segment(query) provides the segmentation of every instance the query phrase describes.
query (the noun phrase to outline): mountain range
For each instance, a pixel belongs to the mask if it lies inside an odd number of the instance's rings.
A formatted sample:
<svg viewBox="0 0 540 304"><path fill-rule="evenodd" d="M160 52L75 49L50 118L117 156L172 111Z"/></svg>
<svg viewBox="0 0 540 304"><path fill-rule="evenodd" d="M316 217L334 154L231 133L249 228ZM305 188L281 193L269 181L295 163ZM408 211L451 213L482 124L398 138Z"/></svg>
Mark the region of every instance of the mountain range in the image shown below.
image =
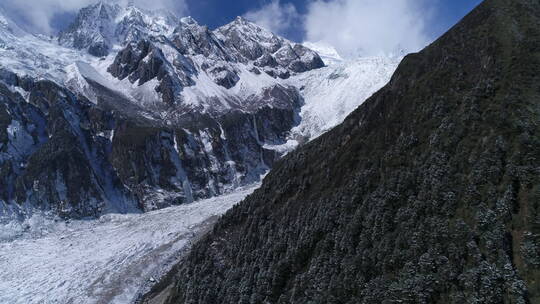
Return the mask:
<svg viewBox="0 0 540 304"><path fill-rule="evenodd" d="M102 1L81 9L73 23L56 37L46 37L28 33L3 14L0 30L0 87L2 91L0 110L0 214L2 221L23 220L39 214L67 219L94 218L113 212L127 213L142 212L194 201L230 192L239 187L259 181L280 157L339 123L359 104L387 81L400 58L381 57L350 60L332 59L327 66L317 52L301 44L292 42L240 17L225 26L212 30L189 17L179 18L166 11L149 11L130 5L126 7ZM327 96L331 86L342 86L340 96Z"/></svg>

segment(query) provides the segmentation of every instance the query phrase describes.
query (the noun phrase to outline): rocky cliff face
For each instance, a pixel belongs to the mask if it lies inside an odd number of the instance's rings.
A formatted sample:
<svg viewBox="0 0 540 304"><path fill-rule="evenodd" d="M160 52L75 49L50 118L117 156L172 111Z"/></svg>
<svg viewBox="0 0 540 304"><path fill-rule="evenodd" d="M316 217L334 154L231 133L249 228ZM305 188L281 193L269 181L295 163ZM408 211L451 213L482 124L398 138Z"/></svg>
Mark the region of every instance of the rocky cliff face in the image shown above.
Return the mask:
<svg viewBox="0 0 540 304"><path fill-rule="evenodd" d="M196 245L191 253L143 302L154 303L509 303L538 303L540 299L540 171L538 158L540 154L540 77L540 3L528 0L487 0L448 33L421 52L406 57L388 85L372 97L335 129L279 161L265 180L261 188L221 219L210 234Z"/></svg>
<svg viewBox="0 0 540 304"><path fill-rule="evenodd" d="M111 114L99 109L86 100L77 98L69 91L49 81L36 81L30 78L22 78L12 73L3 71L0 87L0 114L2 123L0 141L0 191L1 195L0 214L9 218L17 218L26 217L39 210L45 210L64 217L80 218L89 216L93 217L108 212L135 212L140 209L134 197L121 181L108 160L108 155L112 145L107 136L115 127L115 119Z"/></svg>
<svg viewBox="0 0 540 304"><path fill-rule="evenodd" d="M280 156L280 152L273 150L272 146L284 143L289 130L297 123L297 113L302 101L297 91L284 87L275 87L264 94L260 106L250 111L232 111L215 116L194 112L177 116L167 123L141 114L141 110L117 93L101 87L95 104L51 82L34 80L28 77L21 77L3 70L0 95L0 162L1 166L0 181L0 216L9 219L27 217L38 211L44 211L67 218L95 217L105 213L146 211L218 195L258 180ZM269 106L280 103L280 107Z"/></svg>

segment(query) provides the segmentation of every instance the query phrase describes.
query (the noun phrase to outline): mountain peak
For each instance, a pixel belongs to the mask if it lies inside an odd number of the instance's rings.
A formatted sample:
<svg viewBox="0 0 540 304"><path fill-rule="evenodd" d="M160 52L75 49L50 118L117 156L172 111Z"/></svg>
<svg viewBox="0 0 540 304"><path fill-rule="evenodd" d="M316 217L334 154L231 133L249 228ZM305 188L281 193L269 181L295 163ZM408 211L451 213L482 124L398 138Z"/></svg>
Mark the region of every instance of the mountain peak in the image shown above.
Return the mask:
<svg viewBox="0 0 540 304"><path fill-rule="evenodd" d="M252 23L246 19L242 16L237 16L233 22L234 23L246 25L244 24Z"/></svg>
<svg viewBox="0 0 540 304"><path fill-rule="evenodd" d="M188 17L184 17L180 19L181 23L191 25L199 25L197 21L193 18L190 16L186 16Z"/></svg>
<svg viewBox="0 0 540 304"><path fill-rule="evenodd" d="M148 11L135 6L131 1L127 6L123 7L117 4L109 4L104 1L100 1L80 10L76 19L66 31L61 32L58 38L60 45L78 49L85 49L91 54L98 57L107 55L112 47L117 44L124 45L129 42L136 41L152 36L165 35L172 32L178 22L178 18L168 11L161 10L157 11Z"/></svg>
<svg viewBox="0 0 540 304"><path fill-rule="evenodd" d="M259 33L263 33L268 36L277 36L269 30L249 20L242 16L237 16L233 21L226 25L221 28L232 29L234 28L239 29L244 29L242 30L246 32L249 31Z"/></svg>

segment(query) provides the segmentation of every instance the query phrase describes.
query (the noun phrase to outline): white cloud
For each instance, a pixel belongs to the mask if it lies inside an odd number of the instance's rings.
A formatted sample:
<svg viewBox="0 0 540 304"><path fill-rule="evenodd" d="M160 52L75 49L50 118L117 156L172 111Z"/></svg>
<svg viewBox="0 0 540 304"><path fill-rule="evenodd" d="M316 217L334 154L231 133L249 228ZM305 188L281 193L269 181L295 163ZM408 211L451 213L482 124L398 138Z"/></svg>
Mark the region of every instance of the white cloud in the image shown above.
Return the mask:
<svg viewBox="0 0 540 304"><path fill-rule="evenodd" d="M426 24L430 14L424 0L340 0L326 1L316 0L309 5L305 20L306 40L316 42L321 41L334 46L344 56L363 55L371 55L396 53L402 50L408 52L418 51L430 42L426 30Z"/></svg>
<svg viewBox="0 0 540 304"><path fill-rule="evenodd" d="M98 2L98 0L1 0L0 6L7 10L8 13L16 15L20 21L27 22L26 26L37 32L48 33L54 32L51 25L52 19L66 13L73 13L77 11L81 8ZM187 6L185 0L135 0L135 4L140 7L148 9L162 9L167 8L180 15L184 14L187 10ZM111 0L106 2L126 5L129 0Z"/></svg>
<svg viewBox="0 0 540 304"><path fill-rule="evenodd" d="M289 3L285 4L280 3L280 0L272 0L271 2L263 6L257 10L247 12L244 16L247 19L277 34L285 34L290 28L294 22L298 22L301 18L294 5Z"/></svg>

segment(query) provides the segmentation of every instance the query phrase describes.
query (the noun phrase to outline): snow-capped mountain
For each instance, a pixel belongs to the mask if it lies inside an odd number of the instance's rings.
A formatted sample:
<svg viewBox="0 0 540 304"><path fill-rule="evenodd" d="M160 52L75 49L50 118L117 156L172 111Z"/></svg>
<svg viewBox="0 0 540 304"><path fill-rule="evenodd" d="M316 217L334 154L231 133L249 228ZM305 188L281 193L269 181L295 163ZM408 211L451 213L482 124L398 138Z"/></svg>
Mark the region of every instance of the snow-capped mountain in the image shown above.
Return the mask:
<svg viewBox="0 0 540 304"><path fill-rule="evenodd" d="M37 209L66 217L94 217L109 212L145 211L218 195L259 180L281 156L302 142L313 138L342 121L348 113L388 80L397 60L374 58L349 61L325 53L326 66L318 53L305 46L280 37L240 17L225 26L212 30L189 17L178 19L168 12L143 10L133 6L124 7L100 2L81 10L74 23L54 39L27 34L5 17L0 30L1 82L0 116L5 133L0 133L0 184L5 185L0 192L0 214L12 218L27 218Z"/></svg>
<svg viewBox="0 0 540 304"><path fill-rule="evenodd" d="M290 90L283 87L283 79L311 70L323 67L324 63L316 53L299 44L293 43L241 18L212 32L191 18L182 18L171 36L153 36L152 38L132 41L114 57L110 56L98 65L99 74L107 76L108 82L117 87L145 87L150 96L144 100L154 100L153 104L142 103L143 107L151 106L152 112L161 107L166 114L170 112L169 107L162 107L163 103L173 106L177 112L195 111L218 114L233 110L253 111L268 104L269 100L260 102L268 88L274 88L280 90ZM132 91L128 88L127 93L136 102L140 101L141 90Z"/></svg>
<svg viewBox="0 0 540 304"><path fill-rule="evenodd" d="M103 1L101 1L93 5L83 8L79 13L73 24L66 30L60 33L58 40L61 45L87 51L94 56L106 56L115 45L122 45L152 36L164 35L168 35L176 25L178 20L172 13L165 11L150 11L141 9L131 5L124 7L117 4L109 4Z"/></svg>

